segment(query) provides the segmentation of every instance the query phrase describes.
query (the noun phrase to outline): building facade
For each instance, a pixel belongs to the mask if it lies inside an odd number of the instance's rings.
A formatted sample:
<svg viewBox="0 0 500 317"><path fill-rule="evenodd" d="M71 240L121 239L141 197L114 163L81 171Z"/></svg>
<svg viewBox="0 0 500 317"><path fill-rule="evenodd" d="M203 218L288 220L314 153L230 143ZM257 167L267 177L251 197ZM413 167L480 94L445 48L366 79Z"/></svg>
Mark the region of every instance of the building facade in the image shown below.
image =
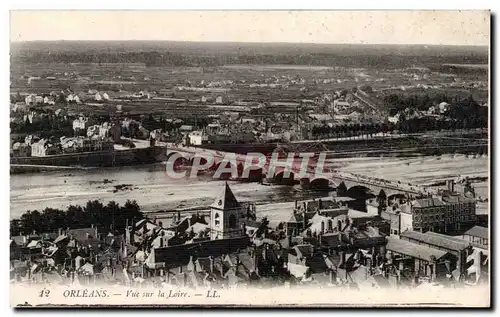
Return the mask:
<svg viewBox="0 0 500 317"><path fill-rule="evenodd" d="M239 237L245 235L244 231L241 227L240 223L243 213L242 207L236 199L226 182L222 191L222 192L210 207L210 236L211 240L224 239Z"/></svg>

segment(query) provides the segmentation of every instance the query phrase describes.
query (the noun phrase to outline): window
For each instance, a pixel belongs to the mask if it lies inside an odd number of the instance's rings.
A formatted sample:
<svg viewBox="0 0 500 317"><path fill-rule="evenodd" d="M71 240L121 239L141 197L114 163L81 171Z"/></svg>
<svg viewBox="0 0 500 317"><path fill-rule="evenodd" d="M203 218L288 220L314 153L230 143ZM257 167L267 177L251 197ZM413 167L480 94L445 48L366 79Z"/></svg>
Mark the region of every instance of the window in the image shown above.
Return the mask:
<svg viewBox="0 0 500 317"><path fill-rule="evenodd" d="M237 224L237 220L235 215L233 214L232 213L229 217L229 227L233 229L236 228Z"/></svg>
<svg viewBox="0 0 500 317"><path fill-rule="evenodd" d="M218 213L215 213L214 220L215 218L214 224L215 222L215 226L219 226L220 224L220 219L219 219L220 217Z"/></svg>

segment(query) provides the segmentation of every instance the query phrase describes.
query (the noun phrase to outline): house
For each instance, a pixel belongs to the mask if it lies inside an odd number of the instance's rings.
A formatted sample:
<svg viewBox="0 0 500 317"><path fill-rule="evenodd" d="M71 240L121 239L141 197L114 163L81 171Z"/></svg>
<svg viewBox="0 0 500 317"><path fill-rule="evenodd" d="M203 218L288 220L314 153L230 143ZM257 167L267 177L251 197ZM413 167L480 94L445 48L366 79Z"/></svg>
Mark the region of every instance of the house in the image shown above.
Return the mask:
<svg viewBox="0 0 500 317"><path fill-rule="evenodd" d="M42 104L44 100L45 99L41 96L33 95L29 95L25 97L25 103L28 105L33 105Z"/></svg>
<svg viewBox="0 0 500 317"><path fill-rule="evenodd" d="M388 237L387 240L386 250L388 251L390 260L396 269L399 276L406 275L422 277L426 277L431 280L444 279L452 273L452 268L449 263L451 256L449 252L414 242L396 238L397 237Z"/></svg>
<svg viewBox="0 0 500 317"><path fill-rule="evenodd" d="M180 132L183 133L189 132L193 131L193 126L189 125L181 125L179 129Z"/></svg>
<svg viewBox="0 0 500 317"><path fill-rule="evenodd" d="M452 261L450 262L451 270L458 270L453 275L457 278L465 274L467 267L466 263L467 261L467 257L472 250L472 245L461 239L429 231L425 233L414 231L407 231L400 234L400 239L415 243L421 245L428 246L428 247L447 252L452 255Z"/></svg>
<svg viewBox="0 0 500 317"><path fill-rule="evenodd" d="M297 265L306 266L307 257L308 258L312 257L314 250L313 246L310 244L300 244L302 245L297 245L291 248L288 252L288 263L291 263Z"/></svg>
<svg viewBox="0 0 500 317"><path fill-rule="evenodd" d="M462 235L462 239L463 239L471 243L475 246L476 246L480 247L484 249L488 249L489 241L489 235L488 228L483 227L479 226L474 226Z"/></svg>
<svg viewBox="0 0 500 317"><path fill-rule="evenodd" d="M47 96L45 97L44 98L43 103L46 104L51 105L55 105L55 101L53 97L51 96Z"/></svg>
<svg viewBox="0 0 500 317"><path fill-rule="evenodd" d="M430 197L415 199L398 204L399 215L401 226L397 232L401 232L407 229L423 232L431 231L449 234L459 232L471 227L476 218L475 213L476 207L475 200L458 193L453 193L453 188L449 192L443 193L442 197ZM386 216L388 220L394 216ZM393 214L398 214L395 209Z"/></svg>
<svg viewBox="0 0 500 317"><path fill-rule="evenodd" d="M393 116L390 116L387 118L388 122L395 124L397 124L399 121L400 115L399 113Z"/></svg>
<svg viewBox="0 0 500 317"><path fill-rule="evenodd" d="M52 155L60 153L60 149L53 144L49 142L49 141L45 139L41 139L41 140L31 145L31 156L41 156Z"/></svg>
<svg viewBox="0 0 500 317"><path fill-rule="evenodd" d="M82 116L73 121L73 129L75 133L75 134L84 133L87 131L88 119L89 118L83 117Z"/></svg>
<svg viewBox="0 0 500 317"><path fill-rule="evenodd" d="M189 139L189 144L197 146L208 143L208 136L202 131L193 131L188 135Z"/></svg>

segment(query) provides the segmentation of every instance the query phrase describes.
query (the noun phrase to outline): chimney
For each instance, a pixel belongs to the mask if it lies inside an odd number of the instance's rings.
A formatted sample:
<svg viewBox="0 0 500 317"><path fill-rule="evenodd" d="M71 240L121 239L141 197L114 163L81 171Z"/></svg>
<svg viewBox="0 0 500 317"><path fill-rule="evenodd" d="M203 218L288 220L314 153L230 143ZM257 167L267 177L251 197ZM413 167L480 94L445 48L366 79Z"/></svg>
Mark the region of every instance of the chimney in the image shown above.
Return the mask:
<svg viewBox="0 0 500 317"><path fill-rule="evenodd" d="M321 198L318 200L319 205L319 209L321 210L323 206L323 202Z"/></svg>
<svg viewBox="0 0 500 317"><path fill-rule="evenodd" d="M190 217L186 220L188 220L188 228L191 227L191 217Z"/></svg>
<svg viewBox="0 0 500 317"><path fill-rule="evenodd" d="M58 236L61 236L62 234L62 230L63 232L62 228L59 228L58 231Z"/></svg>
<svg viewBox="0 0 500 317"><path fill-rule="evenodd" d="M304 209L303 214L303 229L304 231L307 227L307 221L306 212Z"/></svg>
<svg viewBox="0 0 500 317"><path fill-rule="evenodd" d="M342 231L342 224L341 220L337 220L337 231L340 231L338 232Z"/></svg>
<svg viewBox="0 0 500 317"><path fill-rule="evenodd" d="M324 221L321 221L321 234L324 234L325 232L325 225Z"/></svg>
<svg viewBox="0 0 500 317"><path fill-rule="evenodd" d="M180 209L177 213L177 221L180 221L181 217L181 214Z"/></svg>
<svg viewBox="0 0 500 317"><path fill-rule="evenodd" d="M299 201L295 200L295 210L298 206L298 202Z"/></svg>
<svg viewBox="0 0 500 317"><path fill-rule="evenodd" d="M209 256L209 265L210 273L212 273L213 275L214 269L214 260L212 256Z"/></svg>
<svg viewBox="0 0 500 317"><path fill-rule="evenodd" d="M447 188L450 193L454 193L455 191L454 184L454 180L447 180Z"/></svg>

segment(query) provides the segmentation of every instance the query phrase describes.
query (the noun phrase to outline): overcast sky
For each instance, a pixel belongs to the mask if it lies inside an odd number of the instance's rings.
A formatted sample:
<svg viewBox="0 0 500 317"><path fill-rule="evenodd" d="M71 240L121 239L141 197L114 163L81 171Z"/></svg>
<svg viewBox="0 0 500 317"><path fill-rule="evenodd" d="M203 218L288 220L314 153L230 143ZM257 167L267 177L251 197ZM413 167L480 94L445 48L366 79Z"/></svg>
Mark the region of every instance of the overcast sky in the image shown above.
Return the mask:
<svg viewBox="0 0 500 317"><path fill-rule="evenodd" d="M266 42L338 43L369 44L426 44L459 45L488 45L490 34L490 13L486 11L293 11L101 11L11 11L11 41L56 40L151 40L196 41Z"/></svg>

